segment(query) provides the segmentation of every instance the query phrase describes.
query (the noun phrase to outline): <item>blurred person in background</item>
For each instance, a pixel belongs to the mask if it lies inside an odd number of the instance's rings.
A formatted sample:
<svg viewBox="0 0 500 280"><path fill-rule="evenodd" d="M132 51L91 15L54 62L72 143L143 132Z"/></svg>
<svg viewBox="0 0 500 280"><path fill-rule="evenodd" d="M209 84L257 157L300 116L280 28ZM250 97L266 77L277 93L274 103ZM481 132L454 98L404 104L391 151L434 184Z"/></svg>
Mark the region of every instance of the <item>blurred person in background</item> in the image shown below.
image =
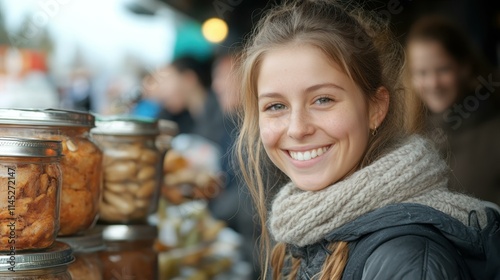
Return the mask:
<svg viewBox="0 0 500 280"><path fill-rule="evenodd" d="M61 102L63 108L83 111L90 111L92 107L92 89L91 74L89 69L83 68L75 68L71 74L69 83L68 87L64 90L63 97Z"/></svg>
<svg viewBox="0 0 500 280"><path fill-rule="evenodd" d="M223 122L224 126L224 131L221 143L221 149L223 156L221 160L221 166L225 179L225 187L217 197L210 201L209 207L213 215L218 219L225 221L229 227L233 229L241 235L243 239L240 249L244 261L249 262L252 266L252 279L256 279L260 273L258 257L255 253L257 249L258 226L254 223L255 210L252 204L250 195L242 180L238 177L236 163L233 158L233 147L236 141L239 130L237 119L237 113L240 105L239 90L239 84L236 77L236 67L238 56L238 51L233 51L221 55L215 60L212 72L212 88L216 95L224 116Z"/></svg>
<svg viewBox="0 0 500 280"><path fill-rule="evenodd" d="M145 117L152 118L158 118L158 117L162 109L161 103L160 105L159 102L155 101L152 95L157 85L155 83L151 83L153 80L152 74L144 70L141 74L141 84L140 88L136 92L137 95L134 101L133 107L131 110L131 114L135 116Z"/></svg>
<svg viewBox="0 0 500 280"><path fill-rule="evenodd" d="M211 83L210 62L203 62L189 56L185 56L176 59L166 67L158 70L150 76L146 82L151 91L151 97L162 105L162 109L157 118L175 121L179 127L179 133L190 133L199 135L215 143L219 144L223 135L222 113L215 95L210 89Z"/></svg>
<svg viewBox="0 0 500 280"><path fill-rule="evenodd" d="M2 99L0 106L6 108L59 108L59 97L56 88L49 80L45 54L34 50L20 49L9 47L0 49L0 53L3 53L3 70L0 74L0 94Z"/></svg>
<svg viewBox="0 0 500 280"><path fill-rule="evenodd" d="M409 83L413 90L413 95L409 95L409 123L416 131L423 130L434 140L449 163L453 171L450 181L450 188L468 193L482 199L500 204L500 128L500 115L498 99L499 79L492 71L487 70L469 40L453 22L438 16L428 16L420 19L411 27L406 43L408 62ZM417 116L426 116L426 127L416 127Z"/></svg>

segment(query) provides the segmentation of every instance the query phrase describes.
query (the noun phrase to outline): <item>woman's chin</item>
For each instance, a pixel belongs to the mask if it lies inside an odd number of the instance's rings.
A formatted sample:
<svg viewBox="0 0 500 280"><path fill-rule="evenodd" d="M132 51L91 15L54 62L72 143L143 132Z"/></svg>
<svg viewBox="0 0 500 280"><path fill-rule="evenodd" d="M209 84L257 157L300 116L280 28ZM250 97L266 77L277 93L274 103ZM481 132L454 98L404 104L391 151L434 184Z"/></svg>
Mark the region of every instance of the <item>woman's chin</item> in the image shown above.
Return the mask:
<svg viewBox="0 0 500 280"><path fill-rule="evenodd" d="M293 181L294 185L298 188L304 191L319 191L324 189L331 185L330 183L320 182L313 182Z"/></svg>

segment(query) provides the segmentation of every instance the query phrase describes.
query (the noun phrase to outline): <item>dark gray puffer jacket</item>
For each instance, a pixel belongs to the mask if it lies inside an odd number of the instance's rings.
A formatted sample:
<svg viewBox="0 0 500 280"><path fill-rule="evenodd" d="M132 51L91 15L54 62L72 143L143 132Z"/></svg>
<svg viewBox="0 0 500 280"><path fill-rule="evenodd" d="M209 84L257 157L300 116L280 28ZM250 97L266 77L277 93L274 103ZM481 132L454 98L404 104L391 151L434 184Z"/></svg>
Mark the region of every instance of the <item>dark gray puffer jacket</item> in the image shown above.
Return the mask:
<svg viewBox="0 0 500 280"><path fill-rule="evenodd" d="M329 252L327 246L330 242L341 241L349 241L349 258L342 279L378 279L382 280L399 279L500 279L500 214L493 209L487 208L488 226L483 229L480 228L475 213L471 212L468 226L449 216L432 208L417 204L394 204L368 213L330 233L322 242L304 247L287 246L291 254L302 259L297 279L303 280L316 279Z"/></svg>

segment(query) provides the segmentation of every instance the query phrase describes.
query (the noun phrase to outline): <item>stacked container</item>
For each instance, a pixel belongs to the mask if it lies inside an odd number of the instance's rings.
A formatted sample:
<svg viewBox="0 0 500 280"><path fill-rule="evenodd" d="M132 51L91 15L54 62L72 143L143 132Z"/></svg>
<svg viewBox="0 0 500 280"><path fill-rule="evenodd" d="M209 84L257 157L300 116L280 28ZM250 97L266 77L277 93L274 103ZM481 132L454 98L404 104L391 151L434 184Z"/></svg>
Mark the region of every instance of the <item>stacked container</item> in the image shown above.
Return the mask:
<svg viewBox="0 0 500 280"><path fill-rule="evenodd" d="M0 137L5 136L28 138L35 138L47 140L57 140L62 142L62 155L61 162L62 178L60 222L59 236L69 236L81 234L93 227L97 221L99 210L99 203L101 195L102 175L102 152L90 139L90 129L94 127L95 119L90 113L60 110L32 110L10 109L0 109Z"/></svg>
<svg viewBox="0 0 500 280"><path fill-rule="evenodd" d="M60 226L59 219L60 210L59 206L62 177L60 163L62 148L60 141L7 137L0 137L0 221L2 225L0 232L0 279L70 279L67 270L67 265L73 261L71 250L67 245L55 241Z"/></svg>
<svg viewBox="0 0 500 280"><path fill-rule="evenodd" d="M156 226L148 225L148 217L156 212L162 176L162 168L165 151L157 147L157 141L160 134L159 126L157 120L113 116L115 117L99 118L96 122L96 126L92 131L92 137L103 151L103 198L100 205L100 214L99 223L103 225L103 235L107 249L101 253L104 269L105 277L124 277L124 275L144 279L157 279L157 254L152 248L157 235ZM136 264L145 262L144 266Z"/></svg>
<svg viewBox="0 0 500 280"><path fill-rule="evenodd" d="M99 253L100 258L103 265L103 279L135 279L154 280L158 279L158 255L153 246L157 235L157 231L156 227L148 225L108 225L103 228L102 232L106 245L106 250Z"/></svg>
<svg viewBox="0 0 500 280"><path fill-rule="evenodd" d="M19 139L18 146L15 150L19 153L22 149L26 155L30 154L30 165L17 165L17 176L16 183L19 187L17 203L22 202L16 209L18 214L23 216L26 211L26 217L18 217L16 226L17 230L21 230L16 241L16 250L31 249L37 249L35 256L30 255L31 251L23 252L24 261L39 258L51 258L53 254L66 254L67 250L71 253L71 249L52 249L56 237L83 237L95 226L98 216L102 185L102 151L90 139L90 129L94 127L95 117L88 113L62 110L0 109L0 137L15 137ZM54 159L50 162L34 149L36 141L40 141L44 143L57 143L59 151L53 148L51 154ZM59 278L50 276L35 279L71 279L71 275L67 274ZM54 215L49 219L46 214L47 209L54 209ZM7 185L12 176L12 171L6 174ZM47 201L53 201L52 206L42 207ZM23 242L22 236L29 236L29 242ZM69 263L62 261L60 266L66 267ZM8 145L3 144L1 149L9 149ZM46 262L40 261L36 270L41 266ZM53 267L54 263L47 263L47 267ZM8 206L1 210L9 210ZM9 244L7 240L1 244ZM9 155L3 152L2 156ZM54 195L53 189L57 189ZM90 280L95 278L86 278Z"/></svg>

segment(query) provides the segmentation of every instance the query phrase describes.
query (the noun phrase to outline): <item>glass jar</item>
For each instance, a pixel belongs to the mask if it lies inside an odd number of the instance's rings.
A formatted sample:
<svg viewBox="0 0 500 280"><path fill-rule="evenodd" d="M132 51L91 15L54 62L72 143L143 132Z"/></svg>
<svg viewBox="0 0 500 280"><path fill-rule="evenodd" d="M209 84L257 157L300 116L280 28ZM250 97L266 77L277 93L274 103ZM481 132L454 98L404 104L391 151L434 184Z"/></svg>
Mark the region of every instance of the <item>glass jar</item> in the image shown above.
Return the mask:
<svg viewBox="0 0 500 280"><path fill-rule="evenodd" d="M99 252L104 250L105 248L104 242L102 236L102 230L96 227L82 235L76 236L58 238L57 240L68 244L73 250L75 261L69 265L68 270L73 280L102 280L103 269L102 264L99 258Z"/></svg>
<svg viewBox="0 0 500 280"><path fill-rule="evenodd" d="M46 250L13 255L0 255L0 279L19 280L73 280L68 272L67 267L74 259L71 248L66 244L56 241L51 247L46 249Z"/></svg>
<svg viewBox="0 0 500 280"><path fill-rule="evenodd" d="M107 249L99 254L104 268L103 279L131 279L154 280L158 279L158 256L153 246L157 235L157 228L149 225L109 225L103 227L103 236Z"/></svg>
<svg viewBox="0 0 500 280"><path fill-rule="evenodd" d="M107 119L97 119L95 128L91 132L93 138L103 151L104 155L103 164L103 197L100 207L100 222L105 223L136 224L142 224L146 223L148 216L156 211L158 203L158 198L164 152L159 150L154 143L159 133L157 121L153 120L120 118L116 117L111 117Z"/></svg>
<svg viewBox="0 0 500 280"><path fill-rule="evenodd" d="M0 136L30 137L62 141L63 153L61 164L63 179L61 195L60 228L58 236L72 235L83 232L93 227L97 221L101 196L102 178L102 151L90 139L90 130L95 124L95 117L88 113L83 112L46 109L48 110L0 109Z"/></svg>
<svg viewBox="0 0 500 280"><path fill-rule="evenodd" d="M0 231L0 250L9 254L14 254L19 250L42 249L51 246L55 240L59 227L59 200L62 176L59 162L62 150L60 141L54 141L31 139L9 138L0 138L0 222L1 226Z"/></svg>
<svg viewBox="0 0 500 280"><path fill-rule="evenodd" d="M163 151L167 152L171 147L171 142L173 138L177 135L179 131L177 123L173 121L160 119L159 121L158 119L159 134L160 133L156 140L156 146L162 151Z"/></svg>

